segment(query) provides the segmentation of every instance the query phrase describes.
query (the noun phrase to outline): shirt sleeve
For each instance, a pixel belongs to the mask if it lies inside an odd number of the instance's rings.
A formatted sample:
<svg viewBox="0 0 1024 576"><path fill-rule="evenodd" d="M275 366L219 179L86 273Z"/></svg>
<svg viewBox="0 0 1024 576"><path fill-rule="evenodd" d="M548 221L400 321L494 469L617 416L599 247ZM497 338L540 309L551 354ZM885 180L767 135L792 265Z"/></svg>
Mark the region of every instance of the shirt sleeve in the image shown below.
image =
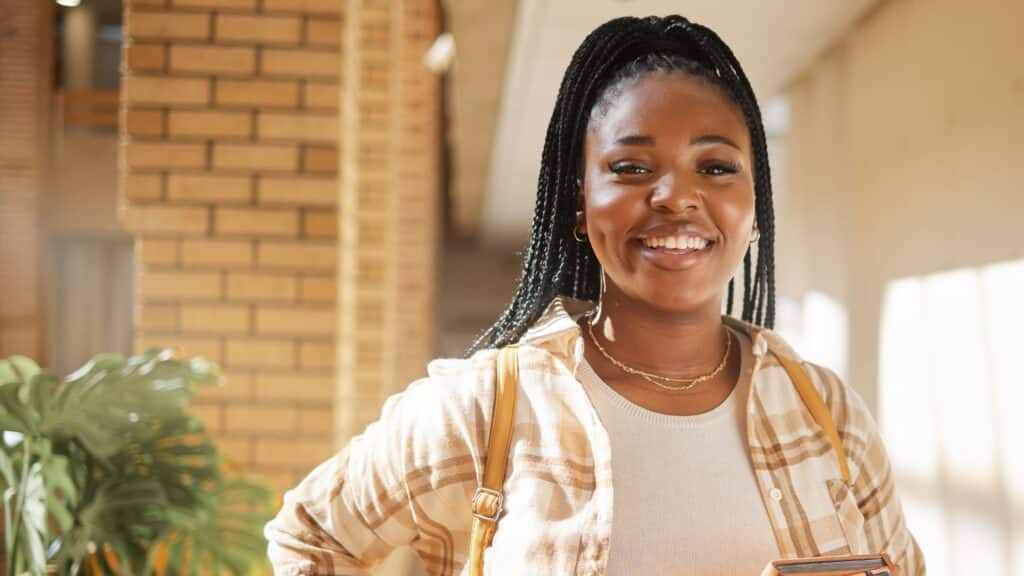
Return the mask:
<svg viewBox="0 0 1024 576"><path fill-rule="evenodd" d="M275 574L289 576L337 575L365 575L397 546L412 544L427 566L427 574L452 574L459 566L455 555L463 553L468 541L459 528L470 525L469 497L476 484L476 411L474 396L427 379L412 384L408 389L387 399L379 419L350 441L339 453L317 467L296 487L286 493L280 513L265 527L269 557Z"/></svg>
<svg viewBox="0 0 1024 576"><path fill-rule="evenodd" d="M907 528L900 500L896 488L889 458L876 422L863 400L856 391L842 383L836 374L827 368L823 368L830 384L832 404L830 408L842 438L844 449L850 462L853 483L852 491L864 520L864 530L869 548L876 553L887 553L893 562L899 566L901 576L924 576L926 572L924 557L916 540Z"/></svg>

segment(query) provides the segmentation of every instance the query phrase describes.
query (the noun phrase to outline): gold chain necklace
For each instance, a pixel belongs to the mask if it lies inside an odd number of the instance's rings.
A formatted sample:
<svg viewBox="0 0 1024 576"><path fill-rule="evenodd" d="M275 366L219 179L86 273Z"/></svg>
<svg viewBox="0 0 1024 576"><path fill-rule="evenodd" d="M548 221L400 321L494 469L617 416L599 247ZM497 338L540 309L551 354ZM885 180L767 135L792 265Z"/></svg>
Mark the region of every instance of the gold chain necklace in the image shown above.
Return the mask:
<svg viewBox="0 0 1024 576"><path fill-rule="evenodd" d="M722 371L726 365L730 354L732 338L726 329L727 340L725 353L720 363L711 373L694 378L678 378L660 375L648 372L628 366L610 355L596 338L593 329L593 313L588 313L585 319L589 336L601 354L614 365L627 373L639 376L662 389L675 392L688 391L700 383L712 379ZM670 386L657 380L672 382L686 383L682 386Z"/></svg>

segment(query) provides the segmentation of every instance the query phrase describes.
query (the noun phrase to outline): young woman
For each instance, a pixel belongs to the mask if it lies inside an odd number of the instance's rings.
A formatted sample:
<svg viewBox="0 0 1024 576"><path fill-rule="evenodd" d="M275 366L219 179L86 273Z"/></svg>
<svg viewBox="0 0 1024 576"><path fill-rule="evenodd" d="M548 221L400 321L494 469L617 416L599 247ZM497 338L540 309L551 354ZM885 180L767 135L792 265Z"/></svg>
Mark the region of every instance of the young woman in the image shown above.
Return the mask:
<svg viewBox="0 0 1024 576"><path fill-rule="evenodd" d="M469 359L432 361L426 377L387 401L380 419L288 494L279 516L267 528L271 558L278 574L360 574L398 545L412 544L431 575L457 575L467 561L471 500L482 476L495 387L497 349L518 342L519 386L500 522L484 563L488 574L758 574L774 558L887 552L905 574L925 574L922 555L904 523L885 452L873 419L860 398L827 368L801 362L836 423L849 462L850 482L842 480L834 450L802 401L779 360L800 358L771 328L775 316L772 195L763 129L754 93L729 48L709 29L674 16L617 19L600 26L583 41L565 74L543 149L532 233L520 284L511 305L478 341ZM733 318L734 273L743 262L742 320Z"/></svg>

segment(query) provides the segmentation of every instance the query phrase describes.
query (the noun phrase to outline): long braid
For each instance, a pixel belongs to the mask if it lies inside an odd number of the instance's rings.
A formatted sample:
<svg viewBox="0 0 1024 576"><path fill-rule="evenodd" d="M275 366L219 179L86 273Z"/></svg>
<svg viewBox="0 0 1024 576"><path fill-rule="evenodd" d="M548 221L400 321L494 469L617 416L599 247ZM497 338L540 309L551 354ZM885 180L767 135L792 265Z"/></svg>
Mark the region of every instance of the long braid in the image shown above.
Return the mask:
<svg viewBox="0 0 1024 576"><path fill-rule="evenodd" d="M732 314L733 304L734 291L735 279L730 279L728 286L727 299L726 312L727 316Z"/></svg>
<svg viewBox="0 0 1024 576"><path fill-rule="evenodd" d="M590 68L607 68L612 65L608 52L621 51L621 36L632 32L625 22L614 21L592 32L577 51L563 80L546 136L538 180L537 199L530 240L519 285L513 300L496 322L476 340L470 350L491 346L500 346L514 341L540 313L561 282L550 271L553 262L566 262L566 251L580 249L567 247L565 230L571 238L571 214L565 214L561 201L568 195L575 203L575 191L571 189L576 177L568 168L575 170L578 162L574 157L570 162L568 158L569 150L578 150L580 143L573 147L573 126L570 122L572 107L582 111L579 83L589 78L591 91L599 74L583 73ZM582 258L588 261L574 267L578 269L591 267L589 260L596 259L588 246ZM584 283L580 289L581 295L591 292L591 288ZM575 140L582 142L583 129L577 129L578 134ZM567 226L558 220L568 220ZM580 124L577 113L576 123Z"/></svg>
<svg viewBox="0 0 1024 576"><path fill-rule="evenodd" d="M744 255L744 284L741 319L773 327L775 307L773 240L774 232L770 178L764 132L757 103L750 85L732 52L715 33L678 15L661 18L619 18L605 23L586 37L575 53L564 75L546 134L538 177L536 202L530 237L516 294L496 322L479 336L468 351L504 345L516 341L558 294L584 300L597 300L600 289L600 265L588 242L579 243L573 239L581 156L587 125L606 94L626 80L655 72L681 72L697 76L723 89L742 111L751 136L754 163L756 220L760 232L755 269L751 270L751 249ZM735 280L729 280L727 314L732 314Z"/></svg>
<svg viewBox="0 0 1024 576"><path fill-rule="evenodd" d="M744 321L753 322L751 314L752 307L750 306L751 298L751 252L749 247L745 254L743 262L744 284L744 289L742 315L741 317Z"/></svg>

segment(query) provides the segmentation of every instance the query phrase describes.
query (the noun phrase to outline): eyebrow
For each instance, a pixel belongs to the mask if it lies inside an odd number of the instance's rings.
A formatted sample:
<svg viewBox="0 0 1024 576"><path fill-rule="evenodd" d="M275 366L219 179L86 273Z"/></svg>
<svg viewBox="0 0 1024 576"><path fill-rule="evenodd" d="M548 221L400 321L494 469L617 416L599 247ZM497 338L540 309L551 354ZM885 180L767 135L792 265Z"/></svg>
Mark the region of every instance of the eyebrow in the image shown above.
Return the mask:
<svg viewBox="0 0 1024 576"><path fill-rule="evenodd" d="M639 145L652 146L656 143L654 137L645 135L629 135L617 139L614 143L617 145Z"/></svg>
<svg viewBox="0 0 1024 576"><path fill-rule="evenodd" d="M728 138L720 135L705 135L694 138L690 141L690 145L704 145L716 143L719 143L727 145L739 150L741 149L737 144Z"/></svg>
<svg viewBox="0 0 1024 576"><path fill-rule="evenodd" d="M722 135L704 135L691 139L690 146L699 145L705 145L719 143L727 145L739 150L741 148L734 142ZM653 146L655 143L655 138L647 135L629 135L620 138L615 141L615 145Z"/></svg>

